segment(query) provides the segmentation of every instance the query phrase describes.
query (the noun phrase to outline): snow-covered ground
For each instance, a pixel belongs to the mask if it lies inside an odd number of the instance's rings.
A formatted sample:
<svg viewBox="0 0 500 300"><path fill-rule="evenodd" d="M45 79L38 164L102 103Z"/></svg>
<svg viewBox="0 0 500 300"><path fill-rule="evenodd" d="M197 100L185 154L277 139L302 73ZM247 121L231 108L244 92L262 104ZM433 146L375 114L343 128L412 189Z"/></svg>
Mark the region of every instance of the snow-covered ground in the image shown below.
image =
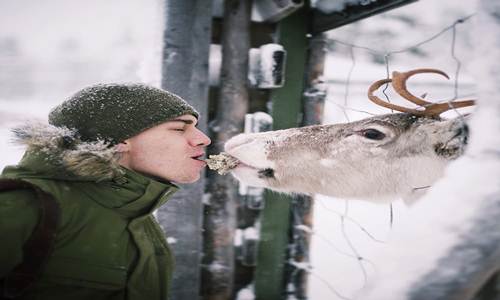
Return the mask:
<svg viewBox="0 0 500 300"><path fill-rule="evenodd" d="M160 74L159 63L161 46L162 0L127 1L119 0L90 0L77 4L63 0L38 1L32 0L0 1L0 169L19 160L24 150L9 143L9 128L27 119L45 119L50 109L74 91L92 83L138 81L158 85ZM338 216L346 210L345 200L317 196L314 214L314 232L311 250L313 272L309 282L309 296L311 300L327 300L340 299L332 292L332 288L348 298L365 285L364 270L370 282L376 275L376 271L391 266L393 259L370 262L377 252L389 251L389 241L394 231L402 232L404 222L411 222L411 209L399 202L393 204L394 221L391 230L389 205L377 205L360 201L351 201L348 205L348 218L342 225ZM423 0L402 8L328 33L331 38L384 51L402 49L421 41L449 25L459 17L467 15L474 10L473 1L440 1ZM387 111L368 102L365 95L368 84L386 76L385 65L376 63L381 58L360 49L355 50L355 63L346 99L345 82L353 62L349 57L348 47L332 43L332 52L327 61L325 79L329 83L327 104L325 111L325 123L345 122L345 112L350 121L369 116L365 113L349 110L343 111L342 106L375 114ZM404 70L416 67L439 67L454 76L456 62L450 54L451 32L409 54L391 55L391 70ZM429 91L429 99L446 99L453 96L453 81L441 86L434 85L446 81L434 75L426 75L412 82L417 94ZM467 22L461 25L457 37L457 55L465 63L471 56L467 30L472 25ZM474 94L474 81L467 73L467 63L463 64L460 76L459 95ZM361 268L349 243L364 260Z"/></svg>

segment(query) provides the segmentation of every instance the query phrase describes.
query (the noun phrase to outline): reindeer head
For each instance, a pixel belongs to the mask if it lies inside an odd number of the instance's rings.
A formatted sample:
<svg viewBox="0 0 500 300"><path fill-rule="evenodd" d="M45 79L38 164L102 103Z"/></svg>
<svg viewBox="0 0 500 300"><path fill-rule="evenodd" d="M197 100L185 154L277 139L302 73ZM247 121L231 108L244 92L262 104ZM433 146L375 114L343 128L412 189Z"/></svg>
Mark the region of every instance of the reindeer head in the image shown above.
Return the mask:
<svg viewBox="0 0 500 300"><path fill-rule="evenodd" d="M241 134L230 139L225 145L225 151L239 160L240 164L231 173L246 185L264 187L283 192L316 193L345 198L357 198L373 200L393 200L400 197L410 200L417 198L442 175L447 163L461 155L467 142L468 130L463 117L449 120L441 119L433 108L433 113L399 113L377 116L350 123L329 125L320 125L251 134ZM376 89L370 88L370 96Z"/></svg>

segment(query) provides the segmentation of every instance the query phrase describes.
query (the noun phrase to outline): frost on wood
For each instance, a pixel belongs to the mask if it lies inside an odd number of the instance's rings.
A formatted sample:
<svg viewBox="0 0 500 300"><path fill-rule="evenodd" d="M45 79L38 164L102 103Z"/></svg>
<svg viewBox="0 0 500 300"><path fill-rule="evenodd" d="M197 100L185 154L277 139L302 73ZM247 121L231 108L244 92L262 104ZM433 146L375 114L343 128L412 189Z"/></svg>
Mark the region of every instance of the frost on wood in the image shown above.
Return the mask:
<svg viewBox="0 0 500 300"><path fill-rule="evenodd" d="M272 126L273 120L272 116L264 112L257 112L250 114L246 114L245 117L244 133L248 133L261 132L270 130Z"/></svg>
<svg viewBox="0 0 500 300"><path fill-rule="evenodd" d="M295 228L299 230L303 231L309 234L313 234L314 232L310 226L304 225L296 225Z"/></svg>
<svg viewBox="0 0 500 300"><path fill-rule="evenodd" d="M259 242L260 233L259 235L260 228L259 224L258 226L252 227L248 227L244 229L239 229L239 236L237 241L235 238L235 246L238 242L239 251L238 258L243 266L256 266L257 262L257 257Z"/></svg>
<svg viewBox="0 0 500 300"><path fill-rule="evenodd" d="M313 7L326 14L343 11L346 7L346 6L363 5L368 5L372 3L372 2L376 2L376 0L315 0L317 1L312 1L312 3Z"/></svg>
<svg viewBox="0 0 500 300"><path fill-rule="evenodd" d="M172 237L167 237L167 243L171 245L177 243L177 239Z"/></svg>
<svg viewBox="0 0 500 300"><path fill-rule="evenodd" d="M254 300L256 296L255 296L253 284L248 286L242 289L237 293L236 300Z"/></svg>

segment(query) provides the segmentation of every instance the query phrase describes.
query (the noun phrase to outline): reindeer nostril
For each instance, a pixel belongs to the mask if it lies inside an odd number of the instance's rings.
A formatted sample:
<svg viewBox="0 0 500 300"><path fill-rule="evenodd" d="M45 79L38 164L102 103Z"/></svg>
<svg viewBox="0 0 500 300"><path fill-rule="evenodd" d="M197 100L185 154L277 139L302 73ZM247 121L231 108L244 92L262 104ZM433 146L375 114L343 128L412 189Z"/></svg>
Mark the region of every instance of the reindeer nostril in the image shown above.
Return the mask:
<svg viewBox="0 0 500 300"><path fill-rule="evenodd" d="M469 128L467 124L464 124L461 129L461 133L466 136L470 135L469 134Z"/></svg>
<svg viewBox="0 0 500 300"><path fill-rule="evenodd" d="M456 132L455 137L459 137L458 136L462 137L466 139L467 138L469 134L469 130L468 125L464 124L458 128Z"/></svg>
<svg viewBox="0 0 500 300"><path fill-rule="evenodd" d="M258 173L259 178L274 178L274 170L270 168L266 168L266 169L259 170Z"/></svg>
<svg viewBox="0 0 500 300"><path fill-rule="evenodd" d="M459 131L461 136L463 137L464 144L468 144L469 130L469 129L468 125L464 124L460 129Z"/></svg>

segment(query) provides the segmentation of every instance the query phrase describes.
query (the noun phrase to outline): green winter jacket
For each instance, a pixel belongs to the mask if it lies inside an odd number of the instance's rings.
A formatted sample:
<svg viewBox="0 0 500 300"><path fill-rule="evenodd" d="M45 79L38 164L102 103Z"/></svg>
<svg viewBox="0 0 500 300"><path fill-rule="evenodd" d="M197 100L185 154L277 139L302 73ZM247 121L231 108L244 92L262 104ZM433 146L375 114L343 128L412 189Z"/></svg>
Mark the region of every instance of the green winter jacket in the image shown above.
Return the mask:
<svg viewBox="0 0 500 300"><path fill-rule="evenodd" d="M58 229L53 252L43 270L42 275L21 299L68 299L72 300L85 299L166 299L173 267L173 261L163 232L152 214L158 208L178 189L175 185L155 180L121 167L117 163L115 153L104 143L83 143L68 137L67 133L50 126L44 127L29 126L17 131L20 142L28 145L28 151L18 166L6 168L0 177L20 179L31 182L55 197L61 209L61 221ZM22 261L22 247L38 222L38 210L35 195L29 190L0 191L0 278L5 277L11 269Z"/></svg>

